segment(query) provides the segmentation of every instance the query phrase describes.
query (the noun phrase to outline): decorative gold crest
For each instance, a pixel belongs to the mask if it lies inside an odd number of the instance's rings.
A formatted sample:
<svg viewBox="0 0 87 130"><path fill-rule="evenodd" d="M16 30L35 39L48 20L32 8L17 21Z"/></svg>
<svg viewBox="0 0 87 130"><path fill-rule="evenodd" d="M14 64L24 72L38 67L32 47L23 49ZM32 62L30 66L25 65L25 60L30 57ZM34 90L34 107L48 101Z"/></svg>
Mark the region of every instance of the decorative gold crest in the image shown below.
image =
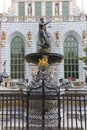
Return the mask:
<svg viewBox="0 0 87 130"><path fill-rule="evenodd" d="M47 56L43 56L43 58L39 59L38 67L40 68L41 67L48 67L49 65Z"/></svg>

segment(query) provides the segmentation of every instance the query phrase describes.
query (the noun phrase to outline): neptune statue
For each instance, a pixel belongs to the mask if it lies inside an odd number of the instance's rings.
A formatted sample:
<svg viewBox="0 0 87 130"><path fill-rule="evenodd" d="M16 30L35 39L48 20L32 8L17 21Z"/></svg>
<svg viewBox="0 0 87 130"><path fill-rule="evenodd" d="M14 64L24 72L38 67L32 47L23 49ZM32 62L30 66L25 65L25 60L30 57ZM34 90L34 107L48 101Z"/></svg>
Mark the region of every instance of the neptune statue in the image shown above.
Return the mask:
<svg viewBox="0 0 87 130"><path fill-rule="evenodd" d="M44 18L40 18L39 28L38 37L39 38L38 42L37 46L38 44L38 49L42 51L50 50L50 36L48 34L46 30L46 25L52 21L45 22L47 23L44 22Z"/></svg>

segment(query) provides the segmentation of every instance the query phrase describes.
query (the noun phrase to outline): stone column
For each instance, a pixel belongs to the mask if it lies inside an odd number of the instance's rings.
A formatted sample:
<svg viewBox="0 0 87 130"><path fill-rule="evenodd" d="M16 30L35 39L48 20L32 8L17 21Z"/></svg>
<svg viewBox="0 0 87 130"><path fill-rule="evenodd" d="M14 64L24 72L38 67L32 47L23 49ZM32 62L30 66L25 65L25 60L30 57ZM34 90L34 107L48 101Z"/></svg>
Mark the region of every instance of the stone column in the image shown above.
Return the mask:
<svg viewBox="0 0 87 130"><path fill-rule="evenodd" d="M74 1L70 0L69 12L69 15L72 16L73 14L73 2Z"/></svg>
<svg viewBox="0 0 87 130"><path fill-rule="evenodd" d="M54 18L55 14L55 4L54 0L52 0L52 15Z"/></svg>
<svg viewBox="0 0 87 130"><path fill-rule="evenodd" d="M41 4L42 8L41 7L42 11L42 17L45 17L46 15L45 5L45 1L43 0L42 0Z"/></svg>
<svg viewBox="0 0 87 130"><path fill-rule="evenodd" d="M15 16L16 16L20 15L18 13L18 0L13 1L16 3L14 3L15 5Z"/></svg>
<svg viewBox="0 0 87 130"><path fill-rule="evenodd" d="M76 0L73 0L73 6L76 6Z"/></svg>
<svg viewBox="0 0 87 130"><path fill-rule="evenodd" d="M72 21L73 19L73 0L68 1L70 2L69 6L70 4L69 9L69 20Z"/></svg>
<svg viewBox="0 0 87 130"><path fill-rule="evenodd" d="M60 0L59 3L59 18L61 22L62 19L62 0Z"/></svg>
<svg viewBox="0 0 87 130"><path fill-rule="evenodd" d="M25 0L25 16L28 16L28 0Z"/></svg>
<svg viewBox="0 0 87 130"><path fill-rule="evenodd" d="M0 74L2 71L2 51L1 38L1 21L0 23Z"/></svg>
<svg viewBox="0 0 87 130"><path fill-rule="evenodd" d="M32 0L32 15L34 21L35 18L35 0Z"/></svg>
<svg viewBox="0 0 87 130"><path fill-rule="evenodd" d="M59 8L60 12L59 10L59 16L62 16L62 0L60 0L59 3Z"/></svg>

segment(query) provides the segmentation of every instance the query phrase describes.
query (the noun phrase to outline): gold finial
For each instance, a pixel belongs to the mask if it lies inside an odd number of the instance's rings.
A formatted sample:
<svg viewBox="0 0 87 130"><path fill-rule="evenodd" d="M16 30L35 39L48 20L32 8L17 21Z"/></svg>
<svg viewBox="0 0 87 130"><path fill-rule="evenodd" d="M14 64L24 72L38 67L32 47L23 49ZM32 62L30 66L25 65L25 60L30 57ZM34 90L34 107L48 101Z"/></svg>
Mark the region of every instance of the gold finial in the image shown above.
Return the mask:
<svg viewBox="0 0 87 130"><path fill-rule="evenodd" d="M49 65L47 56L43 56L43 58L39 59L38 67L40 68L41 67L48 67Z"/></svg>

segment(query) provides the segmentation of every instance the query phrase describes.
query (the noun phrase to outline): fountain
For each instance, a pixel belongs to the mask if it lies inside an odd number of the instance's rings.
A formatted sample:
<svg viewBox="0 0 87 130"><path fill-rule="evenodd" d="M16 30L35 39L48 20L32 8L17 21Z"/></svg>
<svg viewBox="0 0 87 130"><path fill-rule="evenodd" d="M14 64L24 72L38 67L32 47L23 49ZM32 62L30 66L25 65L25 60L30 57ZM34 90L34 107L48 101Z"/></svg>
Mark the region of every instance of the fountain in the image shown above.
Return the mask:
<svg viewBox="0 0 87 130"><path fill-rule="evenodd" d="M29 63L31 63L38 64L39 60L40 59L44 57L42 56L46 56L48 60L48 62L51 66L51 64L62 62L61 61L63 57L62 55L56 53L52 53L51 50L51 42L50 37L47 33L46 29L46 25L50 23L50 21L49 21L45 23L44 24L44 20L42 17L40 20L41 22L39 24L38 38L37 47L37 52L35 53L31 53L25 56L26 61Z"/></svg>
<svg viewBox="0 0 87 130"><path fill-rule="evenodd" d="M44 130L45 128L45 126L49 126L50 125L54 123L52 122L55 122L53 118L53 111L56 111L56 110L58 106L57 103L59 103L58 100L58 90L57 92L58 87L57 82L54 81L53 74L49 71L50 66L56 63L60 63L62 61L63 57L62 55L55 53L51 52L51 42L50 37L47 32L46 29L46 25L50 23L51 21L44 23L44 19L42 17L40 20L39 26L38 37L37 48L37 52L33 53L31 53L25 56L25 58L28 63L32 63L38 66L38 70L37 74L33 76L32 80L29 85L28 87L29 97L30 100L29 103L30 110L28 111L31 111L30 116L30 124L32 124L40 126L41 122L42 122L41 128ZM51 113L50 117L50 121L48 121L49 112L50 113ZM54 115L58 118L61 116ZM33 121L33 118L35 118L36 120ZM47 119L46 123L45 124L45 119ZM54 99L57 101L52 101ZM59 108L57 111L59 113ZM38 120L36 119L37 116ZM55 123L58 124L58 122ZM32 100L33 98L33 102ZM36 114L37 113L39 114Z"/></svg>
<svg viewBox="0 0 87 130"><path fill-rule="evenodd" d="M52 21L49 21L45 23L43 18L41 18L40 21L39 26L38 37L37 48L37 52L33 53L31 53L25 56L26 61L29 63L33 63L37 65L39 69L38 73L37 74L33 79L30 84L29 87L31 87L31 88L35 86L36 88L36 86L40 86L40 85L39 81L42 80L43 74L45 79L46 78L50 80L46 81L50 83L49 84L50 86L54 86L54 83L52 81L52 75L50 71L49 73L49 70L50 66L54 64L55 63L60 63L63 58L63 56L57 53L55 53L51 52L51 42L50 37L47 32L46 29L46 25L50 23ZM49 82L50 81L52 82Z"/></svg>

